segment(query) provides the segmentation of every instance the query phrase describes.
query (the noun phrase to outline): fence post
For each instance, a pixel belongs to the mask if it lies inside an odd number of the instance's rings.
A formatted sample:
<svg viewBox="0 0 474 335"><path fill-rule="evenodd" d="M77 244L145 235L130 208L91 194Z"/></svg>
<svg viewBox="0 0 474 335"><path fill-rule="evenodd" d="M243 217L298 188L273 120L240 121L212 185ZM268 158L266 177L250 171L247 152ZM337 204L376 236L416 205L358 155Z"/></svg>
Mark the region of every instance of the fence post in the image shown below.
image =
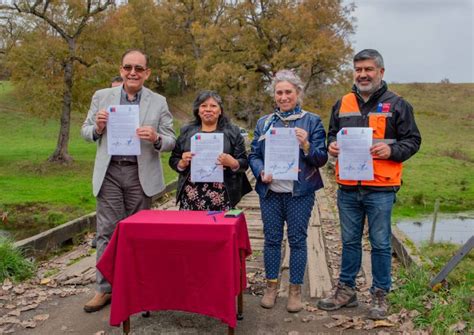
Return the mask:
<svg viewBox="0 0 474 335"><path fill-rule="evenodd" d="M434 242L435 233L436 229L437 217L439 209L440 200L436 198L435 202L434 213L432 227L430 239L430 244L433 244Z"/></svg>

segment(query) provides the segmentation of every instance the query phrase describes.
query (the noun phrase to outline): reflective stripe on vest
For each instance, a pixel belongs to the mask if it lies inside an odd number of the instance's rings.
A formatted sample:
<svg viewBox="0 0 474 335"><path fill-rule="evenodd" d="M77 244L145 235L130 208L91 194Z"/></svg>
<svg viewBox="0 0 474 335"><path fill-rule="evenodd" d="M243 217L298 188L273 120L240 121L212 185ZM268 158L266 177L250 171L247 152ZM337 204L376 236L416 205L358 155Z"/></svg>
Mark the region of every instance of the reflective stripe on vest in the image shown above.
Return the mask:
<svg viewBox="0 0 474 335"><path fill-rule="evenodd" d="M339 171L338 162L336 162L336 179L337 183L351 186L355 186L359 183L364 186L401 186L402 163L389 160L379 159L373 159L374 175L374 180L368 181L343 180L339 179ZM391 144L396 143L396 139L385 139L386 119L392 113L369 113L369 125L373 130L373 144L380 142ZM349 93L342 98L339 114L339 118L361 116L361 114L355 93Z"/></svg>

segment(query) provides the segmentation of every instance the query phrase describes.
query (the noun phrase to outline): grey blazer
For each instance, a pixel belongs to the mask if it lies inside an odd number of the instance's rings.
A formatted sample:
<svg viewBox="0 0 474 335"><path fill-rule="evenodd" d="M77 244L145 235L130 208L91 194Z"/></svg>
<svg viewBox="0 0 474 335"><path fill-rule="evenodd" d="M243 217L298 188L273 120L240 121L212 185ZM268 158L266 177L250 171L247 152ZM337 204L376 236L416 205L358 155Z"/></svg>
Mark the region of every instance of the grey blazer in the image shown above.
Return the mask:
<svg viewBox="0 0 474 335"><path fill-rule="evenodd" d="M170 151L174 148L176 139L173 127L173 120L166 101L164 97L144 87L143 86L140 104L140 112L139 116L140 122L140 126L150 125L155 127L162 140L162 144L160 150L156 150L153 144L148 141L141 141L141 155L137 156L139 179L144 192L148 196L152 196L162 191L165 187L164 179L161 162L160 152L165 151ZM86 119L82 125L81 132L82 137L88 141L94 141L95 118L96 114L99 110L104 109L111 105L119 105L122 86L112 88L108 88L96 91L92 99L91 105ZM111 157L107 152L107 127L101 137L97 141L97 148L93 176L93 193L95 197L99 194Z"/></svg>

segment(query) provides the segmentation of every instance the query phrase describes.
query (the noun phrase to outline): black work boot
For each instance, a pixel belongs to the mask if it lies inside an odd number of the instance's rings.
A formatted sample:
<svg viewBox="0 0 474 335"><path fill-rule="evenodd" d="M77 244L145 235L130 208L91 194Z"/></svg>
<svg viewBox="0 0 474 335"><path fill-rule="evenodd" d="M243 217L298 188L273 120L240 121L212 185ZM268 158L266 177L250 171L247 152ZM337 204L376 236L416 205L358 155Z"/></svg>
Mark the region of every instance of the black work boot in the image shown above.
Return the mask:
<svg viewBox="0 0 474 335"><path fill-rule="evenodd" d="M382 289L378 288L375 288L374 292L372 294L372 299L371 306L368 313L368 318L374 320L378 320L385 319L387 315L388 307L386 296L387 292Z"/></svg>
<svg viewBox="0 0 474 335"><path fill-rule="evenodd" d="M338 283L333 292L330 296L324 299L319 300L317 306L318 308L323 310L330 311L336 310L342 307L354 307L358 306L357 296L355 289L348 286L342 283Z"/></svg>

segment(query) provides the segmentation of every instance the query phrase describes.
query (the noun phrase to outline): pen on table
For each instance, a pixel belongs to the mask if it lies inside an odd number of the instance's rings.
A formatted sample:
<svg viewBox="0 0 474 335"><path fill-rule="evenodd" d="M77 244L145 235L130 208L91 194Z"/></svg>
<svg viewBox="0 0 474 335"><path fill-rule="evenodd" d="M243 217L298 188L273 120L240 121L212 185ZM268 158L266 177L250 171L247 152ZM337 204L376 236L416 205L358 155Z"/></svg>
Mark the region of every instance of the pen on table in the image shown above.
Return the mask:
<svg viewBox="0 0 474 335"><path fill-rule="evenodd" d="M210 215L214 215L222 213L222 211L208 211L207 213L208 217Z"/></svg>

